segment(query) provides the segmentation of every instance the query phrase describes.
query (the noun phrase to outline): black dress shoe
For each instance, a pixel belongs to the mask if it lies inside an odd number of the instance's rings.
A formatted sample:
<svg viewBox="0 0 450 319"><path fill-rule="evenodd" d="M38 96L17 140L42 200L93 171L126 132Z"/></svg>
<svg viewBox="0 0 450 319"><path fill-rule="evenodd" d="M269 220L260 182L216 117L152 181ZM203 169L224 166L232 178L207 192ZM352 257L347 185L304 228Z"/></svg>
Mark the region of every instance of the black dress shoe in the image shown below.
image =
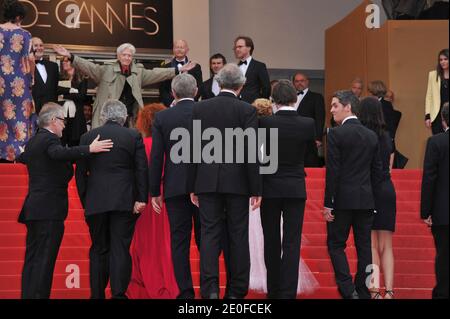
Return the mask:
<svg viewBox="0 0 450 319"><path fill-rule="evenodd" d="M232 300L239 299L241 299L237 297L232 295L225 295L223 299L227 300L228 299Z"/></svg>
<svg viewBox="0 0 450 319"><path fill-rule="evenodd" d="M355 291L353 291L352 295L347 298L348 299L360 299L360 298L357 292Z"/></svg>
<svg viewBox="0 0 450 319"><path fill-rule="evenodd" d="M206 298L203 299L219 299L219 297L218 293L213 293L209 294Z"/></svg>

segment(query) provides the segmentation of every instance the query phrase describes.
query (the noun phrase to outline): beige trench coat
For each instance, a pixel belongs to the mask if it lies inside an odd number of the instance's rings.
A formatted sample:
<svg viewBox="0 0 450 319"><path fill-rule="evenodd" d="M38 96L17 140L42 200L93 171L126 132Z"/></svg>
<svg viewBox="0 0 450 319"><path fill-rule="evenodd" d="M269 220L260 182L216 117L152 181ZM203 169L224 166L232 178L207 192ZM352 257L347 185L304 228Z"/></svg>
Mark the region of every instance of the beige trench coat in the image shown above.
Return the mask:
<svg viewBox="0 0 450 319"><path fill-rule="evenodd" d="M100 115L101 109L105 102L110 99L119 99L122 93L126 80L132 89L132 93L136 101L134 109L135 116L139 109L143 107L142 88L159 82L172 79L175 75L175 68L155 68L151 70L145 69L143 65L133 63L131 67L131 75L127 78L121 74L120 63L116 61L102 65L98 65L80 57L74 56L73 66L84 75L88 76L98 85L96 98L93 107L92 129L103 125L100 121Z"/></svg>

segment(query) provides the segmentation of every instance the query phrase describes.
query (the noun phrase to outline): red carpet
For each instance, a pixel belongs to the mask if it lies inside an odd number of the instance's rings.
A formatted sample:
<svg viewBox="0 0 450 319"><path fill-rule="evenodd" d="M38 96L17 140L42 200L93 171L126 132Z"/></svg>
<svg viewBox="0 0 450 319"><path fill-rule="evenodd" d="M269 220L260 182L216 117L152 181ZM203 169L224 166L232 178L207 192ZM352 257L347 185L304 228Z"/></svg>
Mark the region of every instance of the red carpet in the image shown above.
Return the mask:
<svg viewBox="0 0 450 319"><path fill-rule="evenodd" d="M397 231L394 237L395 269L395 290L397 299L431 298L431 290L435 283L434 272L434 248L431 233L419 218L421 171L406 170L393 172L393 178L396 188L398 200ZM16 221L27 190L27 174L25 166L19 165L0 164L0 298L20 298L21 275L25 246L25 227ZM58 258L53 284L52 298L89 298L88 262L89 236L73 180L70 186L70 209L64 238ZM326 248L326 228L321 216L324 187L324 170L308 170L307 186L309 199L307 203L303 236L309 241L302 248L302 256L320 283L320 288L312 295L298 297L319 299L339 298L331 265ZM78 264L81 273L80 288L66 289L67 265ZM195 284L198 292L199 278L199 267L198 252L192 247L192 263ZM354 247L351 243L347 249L351 263L352 272L356 267L356 255ZM225 285L225 277L223 263L221 263L221 284ZM250 292L249 298L263 298L264 296Z"/></svg>

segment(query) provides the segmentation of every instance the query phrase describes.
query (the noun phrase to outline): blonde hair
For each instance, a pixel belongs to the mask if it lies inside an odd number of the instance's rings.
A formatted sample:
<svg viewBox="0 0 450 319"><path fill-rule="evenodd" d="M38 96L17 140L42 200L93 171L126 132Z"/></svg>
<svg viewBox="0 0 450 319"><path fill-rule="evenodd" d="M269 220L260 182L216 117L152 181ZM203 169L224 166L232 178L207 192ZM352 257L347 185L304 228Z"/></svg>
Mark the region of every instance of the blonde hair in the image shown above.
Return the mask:
<svg viewBox="0 0 450 319"><path fill-rule="evenodd" d="M270 100L262 98L255 100L252 105L257 109L257 112L258 116L268 116L272 115L272 103Z"/></svg>

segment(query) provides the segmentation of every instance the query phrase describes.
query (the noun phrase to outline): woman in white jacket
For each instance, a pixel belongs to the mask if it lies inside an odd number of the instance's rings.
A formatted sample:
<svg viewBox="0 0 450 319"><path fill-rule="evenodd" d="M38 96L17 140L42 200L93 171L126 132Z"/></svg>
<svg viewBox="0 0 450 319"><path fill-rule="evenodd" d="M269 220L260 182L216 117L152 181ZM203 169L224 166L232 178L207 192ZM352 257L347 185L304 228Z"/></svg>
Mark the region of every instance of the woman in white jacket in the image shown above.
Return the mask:
<svg viewBox="0 0 450 319"><path fill-rule="evenodd" d="M440 113L441 115L442 106L449 101L449 49L444 49L439 53L438 60L438 65L436 70L429 73L428 88L426 98L426 104L425 111L426 115L425 122L427 127L432 129L433 135L435 135L443 132L443 130Z"/></svg>

